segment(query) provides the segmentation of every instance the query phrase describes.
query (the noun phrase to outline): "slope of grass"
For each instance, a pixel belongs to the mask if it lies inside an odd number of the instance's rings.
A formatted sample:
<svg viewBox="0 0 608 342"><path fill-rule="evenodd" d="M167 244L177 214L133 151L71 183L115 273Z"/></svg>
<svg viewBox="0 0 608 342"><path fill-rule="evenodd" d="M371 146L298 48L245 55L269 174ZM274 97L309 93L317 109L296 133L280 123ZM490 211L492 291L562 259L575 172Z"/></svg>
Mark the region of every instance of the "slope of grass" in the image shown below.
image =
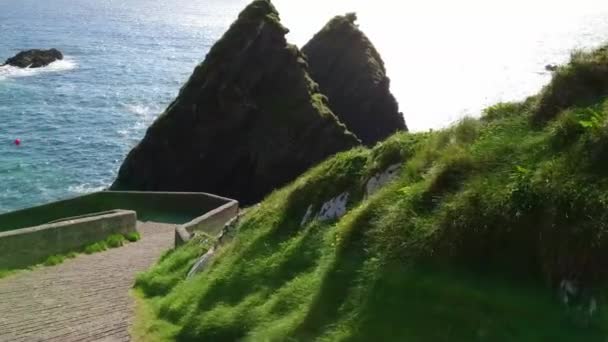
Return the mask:
<svg viewBox="0 0 608 342"><path fill-rule="evenodd" d="M130 292L135 301L135 312L138 318L138 320L130 327L130 336L132 341L137 342L160 342L174 339L179 327L173 325L167 321L159 320L155 318L157 314L154 310L155 306L147 300L144 300L145 295L139 290L135 290Z"/></svg>
<svg viewBox="0 0 608 342"><path fill-rule="evenodd" d="M431 133L397 134L371 149L360 148L339 154L308 171L291 184L267 197L260 205L251 208L242 219L235 240L224 248L206 270L188 281L184 277L195 260L209 246L195 241L166 255L152 270L140 276L137 285L154 315L147 318L153 326L171 325L171 333L160 340L199 341L344 341L600 341L608 336L605 288L607 276L604 260L608 260L608 124L608 104L599 99L576 108L576 101L539 127L532 118L538 113L535 99L523 103L499 104L488 109L482 119L465 119L451 128ZM344 217L324 222L314 219L300 226L309 207L316 214L324 202L346 191L350 194ZM397 162L402 167L398 178L371 196L365 196L365 186L370 177ZM565 301L563 287L575 287Z"/></svg>
<svg viewBox="0 0 608 342"><path fill-rule="evenodd" d="M189 270L194 264L197 257L204 254L211 245L210 239L202 234L193 238L192 242L179 249L170 250L161 256L160 261L148 271L139 275L136 280L136 287L140 290L141 294L149 297L166 295L174 287L185 278Z"/></svg>

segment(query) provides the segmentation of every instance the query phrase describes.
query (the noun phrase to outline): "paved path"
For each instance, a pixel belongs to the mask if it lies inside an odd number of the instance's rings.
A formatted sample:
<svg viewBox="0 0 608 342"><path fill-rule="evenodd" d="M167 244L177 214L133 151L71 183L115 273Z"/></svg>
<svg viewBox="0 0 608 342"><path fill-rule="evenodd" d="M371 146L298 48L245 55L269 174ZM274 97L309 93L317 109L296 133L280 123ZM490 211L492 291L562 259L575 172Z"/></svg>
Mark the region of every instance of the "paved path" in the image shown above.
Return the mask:
<svg viewBox="0 0 608 342"><path fill-rule="evenodd" d="M92 255L81 255L60 265L42 268L29 272L23 272L0 280L0 342L20 342L51 341L64 342L87 341L130 341L128 330L132 319L134 303L129 293L137 273L144 270L154 263L162 253L174 244L174 225L151 223L139 223L138 228L142 235L142 239L136 243Z"/></svg>

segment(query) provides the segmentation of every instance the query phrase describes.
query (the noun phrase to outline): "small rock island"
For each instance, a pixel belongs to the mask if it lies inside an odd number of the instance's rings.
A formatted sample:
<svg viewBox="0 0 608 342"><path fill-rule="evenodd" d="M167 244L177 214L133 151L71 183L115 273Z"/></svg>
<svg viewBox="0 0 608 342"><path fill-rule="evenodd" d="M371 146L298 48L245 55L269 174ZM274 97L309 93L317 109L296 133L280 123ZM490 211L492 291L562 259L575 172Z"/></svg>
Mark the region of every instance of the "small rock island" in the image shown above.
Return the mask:
<svg viewBox="0 0 608 342"><path fill-rule="evenodd" d="M0 65L1 66L7 65L22 68L38 68L47 66L53 62L63 59L63 54L58 50L53 48L48 50L34 49L22 51L13 57L6 60L4 64Z"/></svg>

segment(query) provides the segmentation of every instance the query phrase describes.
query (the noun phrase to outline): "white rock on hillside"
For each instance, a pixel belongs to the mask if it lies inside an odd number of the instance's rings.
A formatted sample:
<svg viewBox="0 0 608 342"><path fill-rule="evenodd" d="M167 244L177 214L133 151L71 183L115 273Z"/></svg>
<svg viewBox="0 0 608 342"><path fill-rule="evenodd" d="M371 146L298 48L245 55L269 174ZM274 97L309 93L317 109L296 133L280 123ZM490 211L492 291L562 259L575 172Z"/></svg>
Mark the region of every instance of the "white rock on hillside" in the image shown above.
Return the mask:
<svg viewBox="0 0 608 342"><path fill-rule="evenodd" d="M376 192L383 186L389 182L393 180L398 176L398 172L401 167L401 164L393 164L388 167L384 172L379 173L375 175L367 182L366 187L366 198L372 195Z"/></svg>
<svg viewBox="0 0 608 342"><path fill-rule="evenodd" d="M321 221L325 221L341 217L346 213L346 204L348 201L349 193L345 192L338 196L333 198L325 203L323 205L318 215L317 214L317 219Z"/></svg>
<svg viewBox="0 0 608 342"><path fill-rule="evenodd" d="M323 204L320 210L316 215L312 216L313 207L312 203L308 208L301 222L301 226L303 226L309 222L315 219L322 221L326 221L342 217L346 212L346 205L348 201L349 197L349 192L345 192L331 199Z"/></svg>
<svg viewBox="0 0 608 342"><path fill-rule="evenodd" d="M204 255L199 258L190 270L186 278L189 279L193 277L195 275L203 271L209 263L213 257L215 252L215 248L210 248Z"/></svg>

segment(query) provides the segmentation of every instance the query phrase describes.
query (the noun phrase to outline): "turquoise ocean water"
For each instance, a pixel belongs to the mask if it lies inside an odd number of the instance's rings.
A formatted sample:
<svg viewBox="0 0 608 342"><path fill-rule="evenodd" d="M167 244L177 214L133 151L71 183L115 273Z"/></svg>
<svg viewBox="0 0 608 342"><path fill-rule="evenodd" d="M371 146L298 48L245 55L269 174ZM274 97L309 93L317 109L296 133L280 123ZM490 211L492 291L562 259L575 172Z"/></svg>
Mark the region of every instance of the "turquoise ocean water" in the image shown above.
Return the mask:
<svg viewBox="0 0 608 342"><path fill-rule="evenodd" d="M67 58L44 69L22 70L5 67L0 68L0 212L42 203L104 188L111 183L124 156L143 135L146 128L176 95L180 87L216 39L220 37L242 6L243 1L218 0L199 2L186 1L98 0L36 0L10 1L0 0L0 59L4 60L22 49L57 47ZM14 139L21 139L21 147L13 146Z"/></svg>

